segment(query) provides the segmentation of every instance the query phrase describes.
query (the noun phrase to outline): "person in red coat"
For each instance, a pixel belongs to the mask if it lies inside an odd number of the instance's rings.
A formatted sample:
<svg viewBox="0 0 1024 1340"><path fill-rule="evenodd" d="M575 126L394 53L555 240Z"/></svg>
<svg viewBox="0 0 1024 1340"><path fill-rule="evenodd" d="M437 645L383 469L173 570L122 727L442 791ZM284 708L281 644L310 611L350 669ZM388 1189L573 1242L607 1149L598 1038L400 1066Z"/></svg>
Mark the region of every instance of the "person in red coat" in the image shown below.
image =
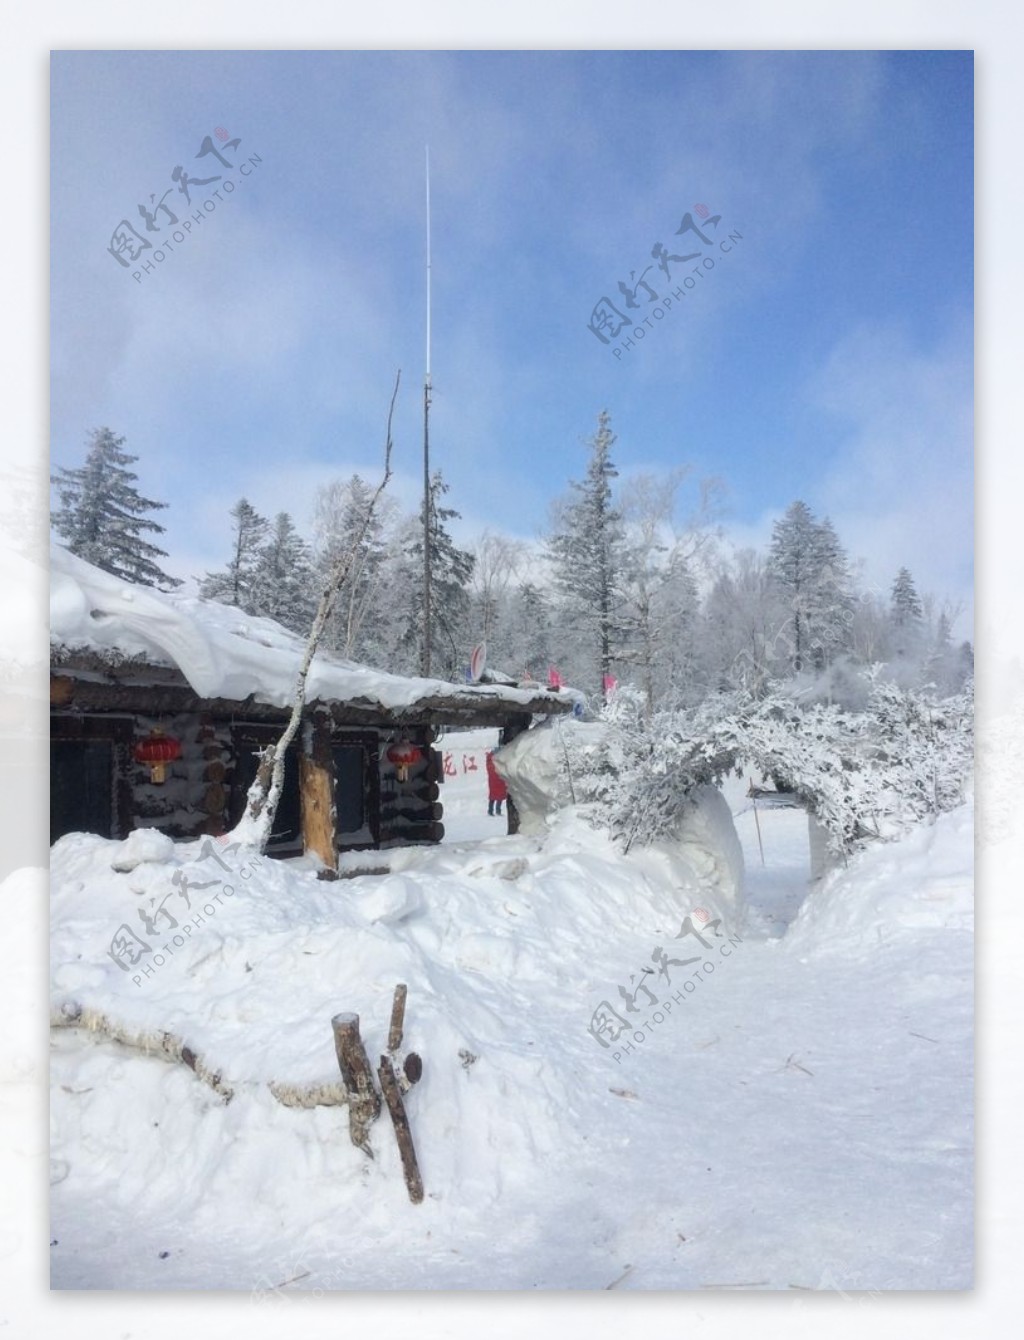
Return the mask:
<svg viewBox="0 0 1024 1340"><path fill-rule="evenodd" d="M492 751L488 751L486 755L486 765L488 789L488 814L501 816L502 810L502 803L507 797L507 786L503 780L498 774L494 765Z"/></svg>

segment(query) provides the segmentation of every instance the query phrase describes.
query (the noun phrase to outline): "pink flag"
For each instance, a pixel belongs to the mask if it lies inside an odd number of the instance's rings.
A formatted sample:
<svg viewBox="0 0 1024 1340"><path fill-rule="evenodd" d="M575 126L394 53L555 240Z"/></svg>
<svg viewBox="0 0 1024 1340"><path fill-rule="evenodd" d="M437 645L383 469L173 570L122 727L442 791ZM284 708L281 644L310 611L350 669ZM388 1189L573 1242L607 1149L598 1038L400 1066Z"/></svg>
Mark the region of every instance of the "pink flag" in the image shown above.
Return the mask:
<svg viewBox="0 0 1024 1340"><path fill-rule="evenodd" d="M609 697L617 687L617 680L613 675L607 674L603 676L603 688L605 697Z"/></svg>
<svg viewBox="0 0 1024 1340"><path fill-rule="evenodd" d="M549 667L548 676L548 686L555 689L560 689L563 684L562 677L555 667Z"/></svg>

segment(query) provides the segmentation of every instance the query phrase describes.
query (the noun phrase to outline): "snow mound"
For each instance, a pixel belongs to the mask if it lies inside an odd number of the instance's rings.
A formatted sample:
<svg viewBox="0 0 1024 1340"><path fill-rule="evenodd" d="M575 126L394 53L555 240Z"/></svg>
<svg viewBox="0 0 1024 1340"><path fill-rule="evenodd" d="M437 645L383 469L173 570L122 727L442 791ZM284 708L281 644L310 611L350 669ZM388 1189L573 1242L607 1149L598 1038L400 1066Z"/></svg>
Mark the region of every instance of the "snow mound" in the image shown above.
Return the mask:
<svg viewBox="0 0 1024 1340"><path fill-rule="evenodd" d="M397 924L422 910L424 902L420 889L413 881L400 875L391 875L362 882L369 885L359 893L354 903L356 915L364 920L367 925L378 923L390 925Z"/></svg>
<svg viewBox="0 0 1024 1340"><path fill-rule="evenodd" d="M825 949L850 953L873 952L894 938L929 930L973 931L973 802L939 816L933 824L916 829L897 843L875 845L857 854L844 869L834 871L806 899L783 942L797 951Z"/></svg>
<svg viewBox="0 0 1024 1340"><path fill-rule="evenodd" d="M693 871L698 890L712 889L729 909L735 922L742 921L743 901L744 863L742 849L729 805L719 790L711 786L700 786L690 796L675 835L687 862Z"/></svg>
<svg viewBox="0 0 1024 1340"><path fill-rule="evenodd" d="M702 905L727 919L732 928L742 923L744 864L742 850L729 805L716 787L700 786L687 799L673 837L653 845L665 854L682 903ZM546 834L557 827L556 815L573 807L574 794L562 731L572 731L573 753L586 755L588 748L598 749L607 738L609 727L602 723L553 721L520 735L494 755L496 768L507 781L521 820L521 832L532 835ZM634 846L632 853L640 861L643 849Z"/></svg>
<svg viewBox="0 0 1024 1340"><path fill-rule="evenodd" d="M180 842L168 850L143 833L124 843L71 833L52 847L51 1016L63 1049L83 1048L83 1071L103 1070L89 1048L117 1048L148 1094L139 1109L164 1127L161 1105L175 1094L175 1132L141 1164L125 1157L136 1121L125 1122L109 1085L75 1084L74 1116L58 1114L54 1150L67 1164L70 1187L117 1174L124 1195L154 1208L166 1188L197 1208L208 1195L258 1184L261 1201L289 1215L297 1202L291 1173L267 1177L267 1167L308 1170L300 1194L310 1219L337 1214L339 1184L363 1208L368 1177L392 1206L405 1196L386 1124L375 1127L373 1168L348 1142L346 1120L332 1108L307 1106L310 1093L337 1104L339 1079L330 1020L339 1011L357 1012L369 1056L378 1057L386 1042L393 987L407 983L406 1046L422 1055L425 1075L408 1097L430 1192L480 1206L501 1203L513 1186L543 1179L562 1160L580 1085L604 1102L598 1046L587 1030L595 1003L678 931L682 915L674 869L648 876L569 812L545 839L496 837L467 851L414 848L389 851L390 872L322 882L305 863L274 861L209 842ZM143 1052L160 1060L160 1072L142 1080ZM245 1141L224 1133L246 1130Z"/></svg>
<svg viewBox="0 0 1024 1340"><path fill-rule="evenodd" d="M133 831L128 837L118 844L118 850L112 855L111 867L115 872L124 873L130 872L143 863L166 863L174 857L175 844L171 838L158 830L150 828L142 828Z"/></svg>
<svg viewBox="0 0 1024 1340"><path fill-rule="evenodd" d="M523 733L494 754L495 768L508 785L520 817L520 832L531 835L543 835L547 830L550 817L574 803L574 793L561 722L551 722ZM574 720L568 728L573 731L574 748L597 747L607 736L608 728L601 723L582 723Z"/></svg>

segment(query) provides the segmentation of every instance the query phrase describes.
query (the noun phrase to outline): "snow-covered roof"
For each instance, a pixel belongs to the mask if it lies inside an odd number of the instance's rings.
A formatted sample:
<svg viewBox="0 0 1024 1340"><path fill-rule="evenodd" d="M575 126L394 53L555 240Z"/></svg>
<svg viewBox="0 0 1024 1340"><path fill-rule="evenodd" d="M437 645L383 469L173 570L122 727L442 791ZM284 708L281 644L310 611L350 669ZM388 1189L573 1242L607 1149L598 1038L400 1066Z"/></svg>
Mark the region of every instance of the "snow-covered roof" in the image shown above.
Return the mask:
<svg viewBox="0 0 1024 1340"><path fill-rule="evenodd" d="M204 599L137 586L92 566L56 544L51 550L50 645L66 652L92 652L104 659L136 657L150 665L177 668L200 698L241 701L248 699L282 709L290 704L306 643L271 619L248 616L240 609ZM307 680L307 701L370 703L392 713L443 700L480 714L493 707L497 718L503 708L513 712L559 712L571 707L571 695L539 689L488 685L456 685L440 680L398 676L317 652Z"/></svg>

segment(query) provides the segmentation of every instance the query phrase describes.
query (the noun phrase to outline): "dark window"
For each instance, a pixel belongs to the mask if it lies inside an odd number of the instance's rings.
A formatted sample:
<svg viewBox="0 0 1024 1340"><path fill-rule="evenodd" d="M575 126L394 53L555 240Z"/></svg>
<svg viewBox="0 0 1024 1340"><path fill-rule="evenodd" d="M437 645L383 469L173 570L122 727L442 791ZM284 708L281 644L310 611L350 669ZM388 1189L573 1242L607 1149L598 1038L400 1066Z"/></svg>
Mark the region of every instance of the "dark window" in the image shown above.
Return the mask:
<svg viewBox="0 0 1024 1340"><path fill-rule="evenodd" d="M50 746L50 843L70 832L90 832L106 838L115 837L114 808L114 742L110 739L77 740L53 739Z"/></svg>

